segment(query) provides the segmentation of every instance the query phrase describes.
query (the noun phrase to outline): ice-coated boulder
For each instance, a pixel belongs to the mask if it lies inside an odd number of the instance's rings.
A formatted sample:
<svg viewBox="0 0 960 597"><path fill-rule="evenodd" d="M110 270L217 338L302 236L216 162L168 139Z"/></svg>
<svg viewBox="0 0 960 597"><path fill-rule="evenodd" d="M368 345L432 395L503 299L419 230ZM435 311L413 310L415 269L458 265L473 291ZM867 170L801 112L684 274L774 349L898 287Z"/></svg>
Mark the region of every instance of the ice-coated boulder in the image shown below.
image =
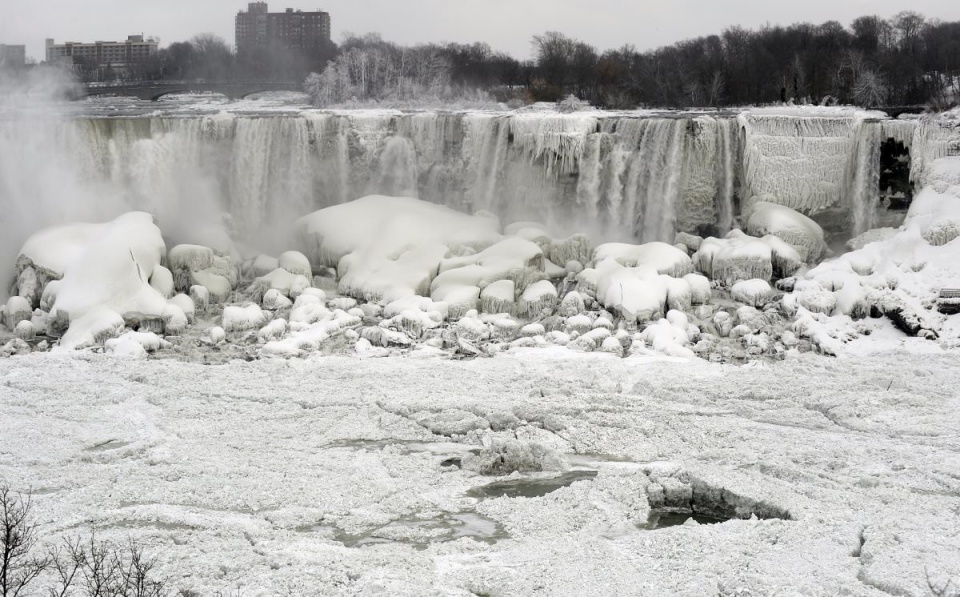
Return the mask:
<svg viewBox="0 0 960 597"><path fill-rule="evenodd" d="M312 276L312 269L308 258L300 252L296 251L289 251L284 253L280 256L278 261L279 267L295 275L300 275L310 279Z"/></svg>
<svg viewBox="0 0 960 597"><path fill-rule="evenodd" d="M558 314L563 317L571 317L583 313L586 309L583 297L577 291L571 291L564 296L558 309Z"/></svg>
<svg viewBox="0 0 960 597"><path fill-rule="evenodd" d="M258 305L254 304L249 304L244 306L228 306L224 308L222 318L222 326L226 332L236 332L250 330L259 328L267 319L266 315Z"/></svg>
<svg viewBox="0 0 960 597"><path fill-rule="evenodd" d="M661 279L667 284L667 309L682 311L688 310L692 307L693 297L693 292L691 287L687 280L682 278L681 279L665 276Z"/></svg>
<svg viewBox="0 0 960 597"><path fill-rule="evenodd" d="M770 246L759 239L745 236L724 239L710 238L704 240L699 251L694 255L693 259L699 271L711 279L719 281L727 285L732 285L739 281L754 279L770 280L773 274L772 253Z"/></svg>
<svg viewBox="0 0 960 597"><path fill-rule="evenodd" d="M291 307L294 303L278 289L269 289L263 296L261 303L264 309L273 310L273 311Z"/></svg>
<svg viewBox="0 0 960 597"><path fill-rule="evenodd" d="M773 294L773 290L767 281L755 279L738 282L732 287L731 292L733 299L739 302L755 307L759 307L764 305L769 301Z"/></svg>
<svg viewBox="0 0 960 597"><path fill-rule="evenodd" d="M519 302L519 310L521 314L527 317L535 317L547 311L551 311L556 307L558 298L557 290L550 281L544 280L529 286L523 293Z"/></svg>
<svg viewBox="0 0 960 597"><path fill-rule="evenodd" d="M189 297L193 302L195 306L195 312L200 313L205 313L209 307L210 299L209 291L205 286L197 285L189 287Z"/></svg>
<svg viewBox="0 0 960 597"><path fill-rule="evenodd" d="M687 283L691 291L691 301L693 305L703 305L709 303L712 296L712 290L710 280L705 276L698 274L688 274L683 278Z"/></svg>
<svg viewBox="0 0 960 597"><path fill-rule="evenodd" d="M38 306L42 291L36 271L33 267L28 266L22 269L17 278L17 292L18 296L23 297L30 303L31 307Z"/></svg>
<svg viewBox="0 0 960 597"><path fill-rule="evenodd" d="M226 337L226 331L221 327L217 326L209 329L208 332L208 337L211 343L215 345L219 344L225 341Z"/></svg>
<svg viewBox="0 0 960 597"><path fill-rule="evenodd" d="M769 235L777 237L798 250L802 262L815 263L828 251L823 229L810 218L786 206L761 201L753 205L745 230L749 235L760 238Z"/></svg>
<svg viewBox="0 0 960 597"><path fill-rule="evenodd" d="M195 323L196 307L193 299L184 294L179 294L169 299L168 303L177 306L186 317L189 323Z"/></svg>
<svg viewBox="0 0 960 597"><path fill-rule="evenodd" d="M164 325L164 333L168 335L175 336L182 334L186 329L189 323L189 318L177 303L170 301L165 308L162 317Z"/></svg>
<svg viewBox="0 0 960 597"><path fill-rule="evenodd" d="M36 327L31 320L23 320L18 323L14 329L15 335L20 339L26 341L32 341L36 335Z"/></svg>
<svg viewBox="0 0 960 597"><path fill-rule="evenodd" d="M280 318L270 322L258 331L258 340L265 343L267 342L280 340L287 333L287 320Z"/></svg>
<svg viewBox="0 0 960 597"><path fill-rule="evenodd" d="M192 272L189 275L189 286L191 290L191 296L193 293L193 288L198 287L204 288L208 302L218 304L222 303L228 300L232 291L232 286L229 280L225 277L207 270Z"/></svg>
<svg viewBox="0 0 960 597"><path fill-rule="evenodd" d="M703 241L702 237L683 232L678 232L675 238L674 244L680 244L686 247L689 251L694 252L698 251Z"/></svg>
<svg viewBox="0 0 960 597"><path fill-rule="evenodd" d="M214 265L216 254L212 248L196 245L184 245L174 246L167 255L167 264L174 276L176 287L181 290L190 287L190 273L208 269Z"/></svg>
<svg viewBox="0 0 960 597"><path fill-rule="evenodd" d="M713 324L717 331L719 337L723 338L729 336L734 327L734 323L730 314L725 311L719 311L713 315Z"/></svg>
<svg viewBox="0 0 960 597"><path fill-rule="evenodd" d="M173 275L171 271L162 265L157 265L150 278L150 285L160 293L163 297L168 299L174 296L175 292L175 287Z"/></svg>
<svg viewBox="0 0 960 597"><path fill-rule="evenodd" d="M481 311L484 313L502 313L515 314L517 310L516 299L516 283L512 280L506 279L491 283L482 290L480 295L481 305Z"/></svg>
<svg viewBox="0 0 960 597"><path fill-rule="evenodd" d="M255 278L263 276L281 267L279 259L265 254L260 254L249 263L246 269L248 275Z"/></svg>
<svg viewBox="0 0 960 597"><path fill-rule="evenodd" d="M29 302L26 298L19 296L11 296L8 300L3 311L3 323L10 331L14 331L20 321L28 321L32 318L33 310Z"/></svg>

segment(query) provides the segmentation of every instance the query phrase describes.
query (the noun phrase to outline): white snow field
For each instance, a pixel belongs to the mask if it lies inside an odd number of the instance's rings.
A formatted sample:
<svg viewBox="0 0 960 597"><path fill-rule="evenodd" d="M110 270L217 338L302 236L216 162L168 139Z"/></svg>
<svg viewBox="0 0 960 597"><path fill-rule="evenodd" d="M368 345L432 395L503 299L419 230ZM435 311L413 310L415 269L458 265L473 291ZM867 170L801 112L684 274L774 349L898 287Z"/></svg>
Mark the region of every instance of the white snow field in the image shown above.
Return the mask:
<svg viewBox="0 0 960 597"><path fill-rule="evenodd" d="M18 490L32 490L43 543L96 530L102 539L140 542L172 586L206 594L239 590L244 595L929 595L928 582L960 581L960 411L958 354L922 352L930 344L915 338L894 351L836 358L808 355L786 362L738 367L680 359L658 359L523 349L491 359L445 360L428 351L402 358L321 357L205 365L166 360L133 361L84 353L43 354L5 359L0 367L0 476ZM753 519L649 529L651 503L713 508ZM503 478L474 472L508 472L515 463L526 471Z"/></svg>

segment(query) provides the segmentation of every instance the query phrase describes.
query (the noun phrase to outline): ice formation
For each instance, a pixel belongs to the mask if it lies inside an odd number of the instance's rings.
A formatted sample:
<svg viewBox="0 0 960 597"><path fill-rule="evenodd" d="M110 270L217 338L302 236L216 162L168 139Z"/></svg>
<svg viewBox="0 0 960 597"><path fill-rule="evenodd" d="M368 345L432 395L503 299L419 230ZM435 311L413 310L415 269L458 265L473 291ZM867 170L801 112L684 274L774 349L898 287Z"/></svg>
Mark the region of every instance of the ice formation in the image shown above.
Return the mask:
<svg viewBox="0 0 960 597"><path fill-rule="evenodd" d="M623 357L653 352L723 359L762 354L775 356L815 348L833 354L862 330L859 319L884 314L907 333L956 343L953 323L935 310L939 291L957 286L949 256L960 227L956 114L892 121L873 113L842 109L749 110L735 118L589 112L558 114L535 110L507 113L308 113L271 119L238 118L228 113L178 122L160 117L137 129L124 121L71 123L66 144L92 140L78 155L93 156L89 169L132 184L156 183L174 163L208 182L205 146L229 147L231 168L223 188L205 183L197 191L227 215L211 228L201 212L194 227L170 217L180 185L138 189L134 203L156 207L159 229L150 215L135 211L106 224L76 224L38 232L24 244L0 319L13 338L35 344L58 338L62 347L99 346L128 329L239 349L236 355L293 356L359 348L367 357L414 349L449 351L468 357L551 344ZM876 148L885 137L904 143L915 157L913 177L925 189L916 196L903 227L876 230ZM850 221L851 253L820 263L828 254L824 230L808 216L822 217L826 210L841 210ZM166 161L166 153L189 139L192 164ZM128 339L109 349L142 356ZM383 189L412 196L372 195L348 202L352 197ZM259 232L284 240L256 247ZM177 243L168 253L160 229Z"/></svg>

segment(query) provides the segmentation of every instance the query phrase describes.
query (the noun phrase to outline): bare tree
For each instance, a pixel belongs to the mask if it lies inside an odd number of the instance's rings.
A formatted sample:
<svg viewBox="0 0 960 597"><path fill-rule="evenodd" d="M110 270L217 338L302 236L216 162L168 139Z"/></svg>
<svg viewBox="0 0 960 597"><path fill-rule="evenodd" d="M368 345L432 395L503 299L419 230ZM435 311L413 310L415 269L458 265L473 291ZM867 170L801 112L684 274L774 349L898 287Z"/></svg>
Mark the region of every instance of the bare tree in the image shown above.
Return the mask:
<svg viewBox="0 0 960 597"><path fill-rule="evenodd" d="M109 543L98 540L93 532L88 540L74 539L68 540L51 552L51 566L56 575L57 583L48 593L50 597L67 597L76 589L91 597L164 597L169 594L164 582L150 577L154 567L154 561L145 557L138 545L131 541L127 547L119 548Z"/></svg>
<svg viewBox="0 0 960 597"><path fill-rule="evenodd" d="M51 564L49 558L32 556L31 552L36 544L36 524L30 520L31 498L12 491L7 485L0 485L0 559L0 594L4 597L17 597Z"/></svg>
<svg viewBox="0 0 960 597"><path fill-rule="evenodd" d="M887 96L887 89L882 77L874 71L869 69L861 71L854 85L854 94L857 104L866 107L874 107L883 105Z"/></svg>

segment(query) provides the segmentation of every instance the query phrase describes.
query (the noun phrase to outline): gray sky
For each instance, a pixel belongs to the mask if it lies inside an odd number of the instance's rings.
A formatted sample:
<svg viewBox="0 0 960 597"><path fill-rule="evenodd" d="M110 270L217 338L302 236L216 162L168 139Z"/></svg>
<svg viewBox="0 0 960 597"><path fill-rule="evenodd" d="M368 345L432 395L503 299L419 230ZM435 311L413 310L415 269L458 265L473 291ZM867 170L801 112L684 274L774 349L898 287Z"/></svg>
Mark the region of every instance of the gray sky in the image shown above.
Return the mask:
<svg viewBox="0 0 960 597"><path fill-rule="evenodd" d="M591 43L602 50L630 43L643 50L695 36L718 33L727 26L738 24L748 27L804 21L818 23L832 19L848 25L855 17L874 13L886 17L908 8L932 18L960 21L960 1L956 0L674 0L356 0L283 0L269 3L273 12L289 6L306 10L322 9L332 14L334 40L339 42L344 32L379 32L387 39L403 43L434 41L486 41L495 49L506 51L523 60L530 56L530 37L548 30L557 30ZM51 36L59 42L125 39L127 35L142 33L160 38L163 46L203 32L213 32L234 44L233 21L235 13L246 6L246 1L228 0L0 0L0 43L27 45L28 55L42 61L44 39Z"/></svg>

